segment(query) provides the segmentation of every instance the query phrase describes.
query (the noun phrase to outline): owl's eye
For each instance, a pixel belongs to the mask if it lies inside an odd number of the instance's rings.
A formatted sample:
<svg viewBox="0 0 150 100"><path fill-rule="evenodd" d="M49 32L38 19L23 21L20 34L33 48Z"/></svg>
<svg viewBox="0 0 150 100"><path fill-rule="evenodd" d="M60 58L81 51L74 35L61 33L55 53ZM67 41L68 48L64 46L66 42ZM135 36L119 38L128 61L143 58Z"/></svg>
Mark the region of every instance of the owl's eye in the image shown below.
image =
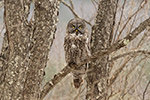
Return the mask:
<svg viewBox="0 0 150 100"><path fill-rule="evenodd" d="M72 28L75 28L75 26L72 26Z"/></svg>
<svg viewBox="0 0 150 100"><path fill-rule="evenodd" d="M81 27L83 26L79 26L79 29L83 28Z"/></svg>

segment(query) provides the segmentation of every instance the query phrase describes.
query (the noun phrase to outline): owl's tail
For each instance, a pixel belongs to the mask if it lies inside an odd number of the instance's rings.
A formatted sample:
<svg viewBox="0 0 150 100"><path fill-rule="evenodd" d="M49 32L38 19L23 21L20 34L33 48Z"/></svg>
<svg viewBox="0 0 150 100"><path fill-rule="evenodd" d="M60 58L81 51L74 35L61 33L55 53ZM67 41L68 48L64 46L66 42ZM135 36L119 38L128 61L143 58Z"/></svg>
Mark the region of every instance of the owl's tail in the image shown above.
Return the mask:
<svg viewBox="0 0 150 100"><path fill-rule="evenodd" d="M72 72L73 74L73 80L74 86L75 88L79 88L84 82L83 80L85 80L83 78L85 74L86 70L86 66L84 66L86 65L82 66L78 68L77 68Z"/></svg>
<svg viewBox="0 0 150 100"><path fill-rule="evenodd" d="M79 88L83 83L83 81L82 76L80 76L76 77L78 76L74 77L73 81L74 83L75 88Z"/></svg>

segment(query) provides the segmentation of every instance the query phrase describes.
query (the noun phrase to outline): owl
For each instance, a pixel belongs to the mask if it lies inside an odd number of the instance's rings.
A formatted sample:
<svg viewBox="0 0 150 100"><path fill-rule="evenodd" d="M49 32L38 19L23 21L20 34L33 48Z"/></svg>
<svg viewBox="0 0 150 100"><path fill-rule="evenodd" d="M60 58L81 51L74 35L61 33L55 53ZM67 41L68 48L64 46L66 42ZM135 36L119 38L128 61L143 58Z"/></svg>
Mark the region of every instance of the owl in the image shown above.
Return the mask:
<svg viewBox="0 0 150 100"><path fill-rule="evenodd" d="M90 56L89 48L88 43L88 38L89 36L85 22L81 19L71 19L68 23L66 30L66 35L64 41L65 58L67 64L75 64L77 65L86 59L86 58ZM82 84L83 82L83 78L82 80L84 73L85 75L86 67L88 66L84 65L80 67L73 70L73 78L74 86L75 88L79 88Z"/></svg>

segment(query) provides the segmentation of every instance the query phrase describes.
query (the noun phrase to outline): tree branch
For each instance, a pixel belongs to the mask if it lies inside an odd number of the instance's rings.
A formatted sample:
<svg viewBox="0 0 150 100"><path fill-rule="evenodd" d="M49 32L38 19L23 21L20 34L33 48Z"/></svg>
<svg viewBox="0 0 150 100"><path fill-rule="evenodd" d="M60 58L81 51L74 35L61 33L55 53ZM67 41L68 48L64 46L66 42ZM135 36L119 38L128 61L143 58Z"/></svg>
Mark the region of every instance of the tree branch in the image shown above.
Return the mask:
<svg viewBox="0 0 150 100"><path fill-rule="evenodd" d="M147 84L145 89L143 93L143 100L145 99L145 94L147 90L150 83L150 79L149 82Z"/></svg>
<svg viewBox="0 0 150 100"><path fill-rule="evenodd" d="M67 7L68 7L76 18L80 18L79 17L71 6L69 6L66 2L62 0L61 2Z"/></svg>
<svg viewBox="0 0 150 100"><path fill-rule="evenodd" d="M62 0L61 2L66 6L68 7L75 17L75 18L79 18L85 21L85 22L91 26L92 26L92 24L86 20L82 18L79 17L78 15L71 6L70 6L65 2Z"/></svg>
<svg viewBox="0 0 150 100"><path fill-rule="evenodd" d="M132 55L139 54L139 53L146 54L150 55L150 52L147 50L133 50L135 51L130 51L116 56L110 59L109 62L111 62L118 59L128 55Z"/></svg>
<svg viewBox="0 0 150 100"><path fill-rule="evenodd" d="M120 40L119 40L107 49L105 50L101 50L95 53L90 57L88 58L84 61L78 65L74 65L70 66L69 65L65 66L66 67L62 69L61 72L60 72L55 75L53 79L52 79L48 82L46 84L43 88L40 93L40 98L43 99L51 89L53 89L54 86L59 82L67 75L75 68L79 67L85 64L90 61L95 61L95 60L111 53L114 51L115 51L125 46L131 41L137 37L141 32L145 30L147 26L150 26L150 18L147 19L140 24L135 30L130 33L124 38ZM140 52L142 52L141 50Z"/></svg>
<svg viewBox="0 0 150 100"><path fill-rule="evenodd" d="M133 17L133 16L137 15L137 14L144 6L147 2L143 1L142 1L140 6L136 12L129 17L127 21L124 25L120 32L119 33L117 40L118 39L119 39L120 36L125 28L129 22Z"/></svg>
<svg viewBox="0 0 150 100"><path fill-rule="evenodd" d="M146 27L150 26L150 18L149 18L144 21L136 28L130 33L125 37L124 38L119 40L115 43L111 45L108 49L102 51L98 51L97 54L100 55L104 54L108 54L112 53L112 52L117 50L125 46L134 39L143 31L147 28Z"/></svg>
<svg viewBox="0 0 150 100"><path fill-rule="evenodd" d="M109 87L114 83L117 78L117 77L123 69L127 63L132 59L130 58L126 60L121 67L117 69L113 75L110 80L109 86L107 87Z"/></svg>
<svg viewBox="0 0 150 100"><path fill-rule="evenodd" d="M117 28L114 35L114 38L113 43L115 41L117 34L118 28L119 30L120 23L121 23L124 11L124 7L126 3L126 0L124 0L121 10L121 13L120 18L118 22Z"/></svg>
<svg viewBox="0 0 150 100"><path fill-rule="evenodd" d="M135 69L136 69L139 64L148 57L146 55L145 57L139 60L134 66L132 64L132 70L131 68L125 77L125 80L124 87L121 94L122 94L121 97L123 100L125 96L128 92L129 93L130 90L135 87L135 86L138 82L142 74L142 70L144 66L142 66L142 68L139 74L138 78L135 83L133 83L129 89L125 92L125 91L127 88L128 83L128 79L130 76L128 75L132 75L131 74L134 70ZM135 62L136 58L135 56L133 60L134 60ZM118 76L119 76L119 75L118 74Z"/></svg>
<svg viewBox="0 0 150 100"><path fill-rule="evenodd" d="M70 4L72 9L74 9L74 6L72 0L69 0Z"/></svg>

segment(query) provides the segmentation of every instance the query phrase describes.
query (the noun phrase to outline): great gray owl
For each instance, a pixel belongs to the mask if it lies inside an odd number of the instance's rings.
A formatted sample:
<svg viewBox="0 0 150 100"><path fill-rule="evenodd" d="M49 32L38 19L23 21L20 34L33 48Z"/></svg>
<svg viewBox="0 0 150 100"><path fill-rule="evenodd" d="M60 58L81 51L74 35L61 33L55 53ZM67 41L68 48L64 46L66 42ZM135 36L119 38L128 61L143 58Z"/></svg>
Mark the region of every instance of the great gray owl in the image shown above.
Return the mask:
<svg viewBox="0 0 150 100"><path fill-rule="evenodd" d="M65 57L67 65L68 64L78 64L82 62L84 60L89 56L90 56L90 53L88 47L88 39L89 33L88 35L87 28L85 22L81 19L73 19L69 21L67 27L66 32L66 36L64 42ZM74 76L73 80L75 88L79 88L80 86L83 82L82 75L85 74L86 66L85 64L84 66L82 66L73 70L73 78Z"/></svg>

